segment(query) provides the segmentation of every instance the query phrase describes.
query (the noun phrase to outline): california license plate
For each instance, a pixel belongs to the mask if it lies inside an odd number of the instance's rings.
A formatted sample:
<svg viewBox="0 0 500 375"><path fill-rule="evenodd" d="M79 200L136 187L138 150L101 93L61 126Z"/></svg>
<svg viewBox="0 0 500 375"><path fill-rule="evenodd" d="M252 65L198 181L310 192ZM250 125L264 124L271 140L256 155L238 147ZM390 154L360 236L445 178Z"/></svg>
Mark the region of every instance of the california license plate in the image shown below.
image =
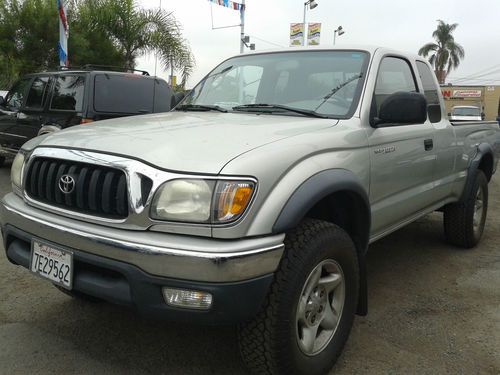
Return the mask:
<svg viewBox="0 0 500 375"><path fill-rule="evenodd" d="M71 252L54 247L34 240L32 243L31 264L30 268L32 272L40 276L49 280L54 283L67 289L72 289L73 263L73 255Z"/></svg>

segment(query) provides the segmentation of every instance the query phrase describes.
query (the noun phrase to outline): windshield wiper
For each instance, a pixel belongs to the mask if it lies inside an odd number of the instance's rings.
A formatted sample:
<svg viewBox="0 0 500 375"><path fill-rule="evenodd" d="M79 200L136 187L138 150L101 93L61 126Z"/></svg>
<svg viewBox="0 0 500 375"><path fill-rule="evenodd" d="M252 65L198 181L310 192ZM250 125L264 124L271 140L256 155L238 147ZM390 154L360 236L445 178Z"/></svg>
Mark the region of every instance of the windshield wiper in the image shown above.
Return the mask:
<svg viewBox="0 0 500 375"><path fill-rule="evenodd" d="M289 111L301 114L307 116L321 118L329 118L328 116L321 114L311 110L304 109L286 106L287 105L271 104L248 104L246 105L240 105L232 108L235 111L245 111L249 110L261 112L273 112L273 110Z"/></svg>
<svg viewBox="0 0 500 375"><path fill-rule="evenodd" d="M317 106L315 110L317 110L321 107L334 95L344 87L351 83L352 82L357 80L363 77L363 72L359 74L354 76L348 79L344 82L340 84L336 87L329 93L323 98L324 100L319 104L321 105Z"/></svg>
<svg viewBox="0 0 500 375"><path fill-rule="evenodd" d="M217 111L225 113L229 112L227 110L219 106L215 105L205 105L199 104L201 105L195 104L185 104L180 106L176 107L176 110L185 111Z"/></svg>

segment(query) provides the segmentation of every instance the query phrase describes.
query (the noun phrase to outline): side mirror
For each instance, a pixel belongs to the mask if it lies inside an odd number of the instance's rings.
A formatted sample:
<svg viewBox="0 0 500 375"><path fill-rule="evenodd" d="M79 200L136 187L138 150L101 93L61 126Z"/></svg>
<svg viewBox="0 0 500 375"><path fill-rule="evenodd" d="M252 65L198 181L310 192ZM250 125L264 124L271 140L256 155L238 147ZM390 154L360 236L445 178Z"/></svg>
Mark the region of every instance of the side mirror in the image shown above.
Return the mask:
<svg viewBox="0 0 500 375"><path fill-rule="evenodd" d="M425 122L427 118L427 102L425 96L420 93L404 92L397 92L387 97L381 105L378 117L374 119L374 126L378 127L399 125L406 124L420 124Z"/></svg>
<svg viewBox="0 0 500 375"><path fill-rule="evenodd" d="M427 106L428 110L428 116L429 120L433 123L437 123L437 122L441 121L442 115L441 109L441 105L439 104L430 104Z"/></svg>
<svg viewBox="0 0 500 375"><path fill-rule="evenodd" d="M174 94L173 93L171 100L171 109L173 108L183 100L186 95L182 92Z"/></svg>
<svg viewBox="0 0 500 375"><path fill-rule="evenodd" d="M448 114L448 117L451 117L452 115L450 111Z"/></svg>

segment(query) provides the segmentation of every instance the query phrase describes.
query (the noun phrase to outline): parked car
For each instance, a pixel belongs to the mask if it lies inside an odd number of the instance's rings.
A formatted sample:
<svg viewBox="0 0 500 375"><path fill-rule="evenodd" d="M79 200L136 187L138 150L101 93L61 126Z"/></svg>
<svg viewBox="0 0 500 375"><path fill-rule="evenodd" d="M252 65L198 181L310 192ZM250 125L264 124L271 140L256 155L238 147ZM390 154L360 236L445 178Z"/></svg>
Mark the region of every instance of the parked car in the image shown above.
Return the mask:
<svg viewBox="0 0 500 375"><path fill-rule="evenodd" d="M456 106L452 108L452 112L448 114L450 121L454 122L461 121L480 121L484 120L484 115L481 111L481 108L474 106Z"/></svg>
<svg viewBox="0 0 500 375"><path fill-rule="evenodd" d="M124 72L96 70L91 66L85 69L38 73L27 75L16 82L2 101L0 98L0 140L1 164L5 160L5 156L15 155L23 143L39 135L78 125L100 120L134 115L169 111L175 99L169 86L162 78L148 76L145 71L142 75Z"/></svg>
<svg viewBox="0 0 500 375"><path fill-rule="evenodd" d="M367 314L367 282L365 260L367 245L435 210L443 210L445 238L453 245L472 249L481 239L487 216L488 184L498 165L500 130L495 122L452 125L447 118L441 91L430 64L422 57L382 48L344 48L297 49L237 56L220 63L171 113L103 121L90 128L82 126L31 140L22 147L12 165L12 191L0 203L0 218L7 257L13 264L21 266L75 297L87 295L134 308L146 315L180 321L213 324L238 323L240 351L247 365L257 374L325 374L333 366L348 337L356 313Z"/></svg>

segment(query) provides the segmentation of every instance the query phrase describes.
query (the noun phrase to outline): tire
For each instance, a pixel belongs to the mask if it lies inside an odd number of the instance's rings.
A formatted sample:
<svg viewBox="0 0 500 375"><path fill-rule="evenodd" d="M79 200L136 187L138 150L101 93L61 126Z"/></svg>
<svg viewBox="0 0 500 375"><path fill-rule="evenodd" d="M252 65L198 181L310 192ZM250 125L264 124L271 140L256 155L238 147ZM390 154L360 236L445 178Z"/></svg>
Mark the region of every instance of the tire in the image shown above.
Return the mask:
<svg viewBox="0 0 500 375"><path fill-rule="evenodd" d="M488 182L484 173L479 169L475 176L475 180L472 188L463 201L444 206L444 232L447 241L454 245L465 248L474 248L479 242L483 233L487 215L488 201Z"/></svg>
<svg viewBox="0 0 500 375"><path fill-rule="evenodd" d="M6 159L4 156L0 156L0 168L4 166Z"/></svg>
<svg viewBox="0 0 500 375"><path fill-rule="evenodd" d="M287 235L285 241L285 252L263 307L257 316L251 321L240 326L238 334L241 355L246 364L254 374L295 374L314 375L325 374L333 367L347 340L353 323L357 305L359 289L359 268L355 246L347 233L336 225L318 220L306 219L298 228ZM338 321L333 320L328 304L340 312ZM312 347L307 337L317 337ZM314 334L314 325L319 326L318 333ZM321 269L319 284L315 283ZM314 290L313 285L319 285Z"/></svg>
<svg viewBox="0 0 500 375"><path fill-rule="evenodd" d="M60 291L68 296L73 298L77 300L86 301L84 302L98 303L102 302L102 300L96 297L91 296L77 291L72 290L68 290L58 285L54 285L55 289L56 288Z"/></svg>

